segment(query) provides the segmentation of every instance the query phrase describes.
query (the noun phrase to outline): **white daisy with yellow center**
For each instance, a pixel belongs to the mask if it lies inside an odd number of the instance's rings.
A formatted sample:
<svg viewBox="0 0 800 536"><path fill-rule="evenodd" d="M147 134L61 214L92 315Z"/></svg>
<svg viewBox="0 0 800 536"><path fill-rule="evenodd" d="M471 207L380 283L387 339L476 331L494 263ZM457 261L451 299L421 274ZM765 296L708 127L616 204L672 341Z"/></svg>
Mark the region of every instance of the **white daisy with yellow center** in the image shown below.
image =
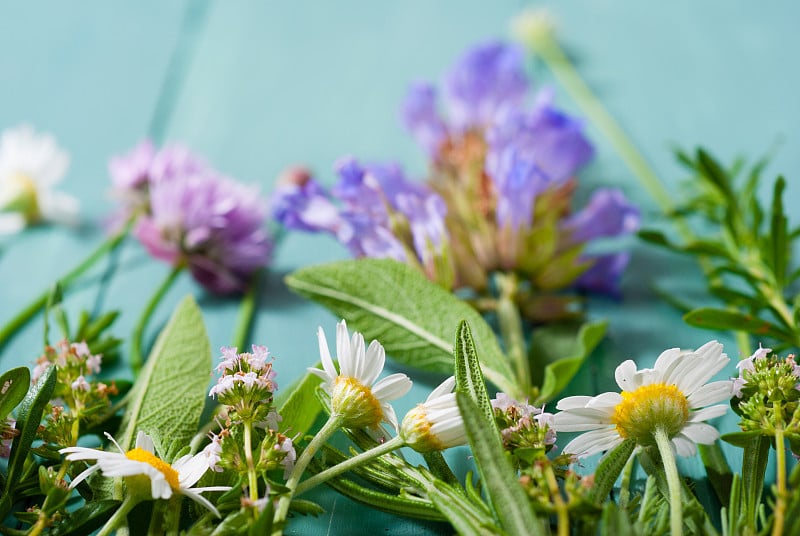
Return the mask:
<svg viewBox="0 0 800 536"><path fill-rule="evenodd" d="M61 181L69 165L69 156L57 143L53 136L36 132L29 126L23 125L18 127L4 131L0 137L0 234L7 234L21 231L25 226L43 221L72 224L77 222L78 202L75 198L53 190L54 186Z"/></svg>
<svg viewBox="0 0 800 536"><path fill-rule="evenodd" d="M324 331L319 327L318 336L320 354L323 370L309 367L309 371L323 379L323 389L330 394L332 414L342 418L342 425L349 428L367 428L376 429L382 421L389 423L396 431L398 426L396 414L389 402L402 396L410 390L412 383L406 374L398 373L390 375L375 383L385 364L385 351L381 344L373 340L366 350L363 336L356 331L350 338L344 319L337 326L337 356L339 364L338 373L331 357Z"/></svg>
<svg viewBox="0 0 800 536"><path fill-rule="evenodd" d="M150 494L153 499L169 499L175 493L186 496L203 506L219 517L219 513L212 503L199 494L209 491L227 491L232 488L225 486L219 486L198 488L194 486L210 467L205 453L183 456L171 464L161 459L155 454L154 443L148 435L140 431L137 435L135 448L126 452L119 445L110 435L106 434L120 452L117 453L82 447L70 447L59 450L70 461L85 461L96 460L96 464L88 468L73 479L70 487L74 488L98 469L105 477L131 477L144 476L150 480Z"/></svg>
<svg viewBox="0 0 800 536"><path fill-rule="evenodd" d="M594 397L584 396L566 397L555 406L560 412L554 416L554 427L557 432L585 432L564 447L564 452L581 457L612 449L626 439L634 439L640 446L656 446L655 433L657 429L666 434L675 452L680 456L693 456L696 452L696 444L712 444L719 436L719 432L704 421L723 415L729 409L727 404L711 405L731 399L733 383L729 380L706 383L730 362L719 342L712 340L695 351L684 352L677 348L666 350L658 358L653 368L638 370L631 359L616 367L615 377L622 393L608 392Z"/></svg>

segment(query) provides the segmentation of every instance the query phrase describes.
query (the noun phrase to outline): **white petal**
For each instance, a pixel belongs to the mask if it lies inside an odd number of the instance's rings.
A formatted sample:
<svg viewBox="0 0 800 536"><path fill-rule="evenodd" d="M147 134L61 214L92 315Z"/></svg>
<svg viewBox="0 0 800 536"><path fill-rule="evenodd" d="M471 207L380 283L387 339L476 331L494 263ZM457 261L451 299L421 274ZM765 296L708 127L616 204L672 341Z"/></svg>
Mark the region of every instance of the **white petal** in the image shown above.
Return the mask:
<svg viewBox="0 0 800 536"><path fill-rule="evenodd" d="M709 420L723 415L728 412L729 406L727 405L716 405L697 410L699 411L690 412L689 422L699 422Z"/></svg>
<svg viewBox="0 0 800 536"><path fill-rule="evenodd" d="M140 448L151 453L151 454L155 454L154 444L151 437L142 431L138 431L135 444L135 448Z"/></svg>
<svg viewBox="0 0 800 536"><path fill-rule="evenodd" d="M153 475L149 475L151 478L151 494L154 499L168 499L172 496L173 490L160 471L157 471L159 476Z"/></svg>
<svg viewBox="0 0 800 536"><path fill-rule="evenodd" d="M366 356L361 378L362 384L369 386L373 384L382 371L385 363L385 351L382 345L377 341L373 340L370 344L366 352Z"/></svg>
<svg viewBox="0 0 800 536"><path fill-rule="evenodd" d="M350 367L350 375L365 384L364 379L365 364L366 358L365 353L365 343L362 333L355 332L351 338L350 347L351 356Z"/></svg>
<svg viewBox="0 0 800 536"><path fill-rule="evenodd" d="M631 360L626 360L617 367L615 371L615 378L617 383L621 390L626 391L632 391L641 386L637 380L638 376L635 362Z"/></svg>
<svg viewBox="0 0 800 536"><path fill-rule="evenodd" d="M611 449L622 442L622 439L613 427L612 429L596 430L582 434L571 441L563 450L564 453L574 454L579 457L586 457L596 453Z"/></svg>
<svg viewBox="0 0 800 536"><path fill-rule="evenodd" d="M72 480L70 485L70 489L73 489L79 485L83 481L96 471L100 469L100 465L93 465L88 468L79 474L74 478Z"/></svg>
<svg viewBox="0 0 800 536"><path fill-rule="evenodd" d="M679 348L672 348L662 352L657 359L654 365L654 368L659 371L662 379L665 383L671 383L669 380L670 375L677 363L676 362L681 355L681 352Z"/></svg>
<svg viewBox="0 0 800 536"><path fill-rule="evenodd" d="M372 389L373 395L382 401L393 400L405 395L412 388L412 382L404 373L395 373L377 382Z"/></svg>
<svg viewBox="0 0 800 536"><path fill-rule="evenodd" d="M195 490L187 489L182 489L182 494L188 497L199 504L211 511L215 516L219 518L220 516L219 512L209 500L203 497Z"/></svg>
<svg viewBox="0 0 800 536"><path fill-rule="evenodd" d="M345 376L352 376L353 367L352 362L349 335L345 321L343 320L337 324L337 335L336 339L337 345L337 357L341 374Z"/></svg>
<svg viewBox="0 0 800 536"><path fill-rule="evenodd" d="M619 393L613 392L606 392L594 397L586 404L586 408L602 409L610 407L613 408L622 402L622 397Z"/></svg>
<svg viewBox="0 0 800 536"><path fill-rule="evenodd" d="M0 235L8 235L15 234L23 230L27 224L25 217L17 213L7 213L5 214L0 214Z"/></svg>
<svg viewBox="0 0 800 536"><path fill-rule="evenodd" d="M691 440L681 434L679 434L671 439L671 445L678 456L685 457L693 456L696 452L696 446Z"/></svg>
<svg viewBox="0 0 800 536"><path fill-rule="evenodd" d="M695 443L704 444L712 444L720 435L717 429L712 426L705 423L688 423L681 431L679 435L684 436Z"/></svg>
<svg viewBox="0 0 800 536"><path fill-rule="evenodd" d="M172 468L178 472L179 476L180 488L187 488L193 486L205 473L209 469L208 461L208 457L202 452L193 456L189 455L183 457L172 464Z"/></svg>
<svg viewBox="0 0 800 536"><path fill-rule="evenodd" d="M687 366L683 372L682 376L676 384L682 392L688 396L709 380L729 363L729 359L722 351L722 345L713 341L715 344L708 343L701 348L702 353L694 353L687 357Z"/></svg>
<svg viewBox="0 0 800 536"><path fill-rule="evenodd" d="M337 372L330 354L327 341L322 327L318 327L318 337L320 357L323 368L328 375L328 377L331 381L338 376Z"/></svg>
<svg viewBox="0 0 800 536"><path fill-rule="evenodd" d="M384 421L390 424L395 432L399 431L398 430L398 421L395 410L389 403L384 402L380 404L384 417Z"/></svg>
<svg viewBox="0 0 800 536"><path fill-rule="evenodd" d="M455 387L456 381L454 375L445 380L431 392L429 396L427 397L427 401L431 401L444 395L452 393Z"/></svg>
<svg viewBox="0 0 800 536"><path fill-rule="evenodd" d="M70 225L77 225L80 206L77 199L64 193L52 191L41 192L38 199L40 211L44 220L61 224Z"/></svg>
<svg viewBox="0 0 800 536"><path fill-rule="evenodd" d="M696 408L718 403L724 401L729 400L733 394L733 382L729 380L724 380L720 381L714 382L702 386L696 390L688 397L688 401L691 408Z"/></svg>
<svg viewBox="0 0 800 536"><path fill-rule="evenodd" d="M308 367L307 372L311 373L321 378L324 382L323 387L328 391L330 390L330 386L335 380L336 376L331 377L327 371L321 370L316 368Z"/></svg>
<svg viewBox="0 0 800 536"><path fill-rule="evenodd" d="M553 427L556 432L568 432L592 430L609 427L610 423L607 415L603 414L589 415L573 413L573 411L581 411L579 410L571 410L558 413L553 417Z"/></svg>
<svg viewBox="0 0 800 536"><path fill-rule="evenodd" d="M560 400L556 405L556 409L561 410L567 410L575 408L583 408L590 402L593 397L583 395L585 396L571 396Z"/></svg>

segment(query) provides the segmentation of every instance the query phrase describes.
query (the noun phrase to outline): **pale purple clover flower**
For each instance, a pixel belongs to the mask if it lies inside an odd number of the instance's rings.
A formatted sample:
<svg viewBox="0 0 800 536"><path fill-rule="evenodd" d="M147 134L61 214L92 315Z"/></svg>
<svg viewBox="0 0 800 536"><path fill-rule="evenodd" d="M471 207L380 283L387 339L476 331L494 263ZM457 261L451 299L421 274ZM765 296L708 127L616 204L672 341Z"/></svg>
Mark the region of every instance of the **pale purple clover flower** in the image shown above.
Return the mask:
<svg viewBox="0 0 800 536"><path fill-rule="evenodd" d="M121 192L138 189L150 181L151 169L156 153L155 145L149 140L145 139L127 153L122 155L113 156L109 162L109 171L115 190Z"/></svg>
<svg viewBox="0 0 800 536"><path fill-rule="evenodd" d="M633 233L638 230L640 223L640 213L638 208L629 202L621 190L602 188L595 191L588 203L582 210L574 214L562 223L562 228L569 231L571 240L575 243L585 242L605 237L614 237Z"/></svg>
<svg viewBox="0 0 800 536"><path fill-rule="evenodd" d="M229 294L244 291L252 274L267 263L273 245L265 230L266 205L255 189L209 172L172 180L162 180L150 184L150 213L138 219L134 233L150 254L175 266L185 263L196 280L208 290L216 294Z"/></svg>
<svg viewBox="0 0 800 536"><path fill-rule="evenodd" d="M87 392L91 390L91 386L84 376L80 375L76 380L72 382L71 387L73 391L80 391Z"/></svg>
<svg viewBox="0 0 800 536"><path fill-rule="evenodd" d="M407 92L401 107L401 119L405 127L415 139L419 145L423 147L429 155L434 156L438 153L448 134L447 126L437 108L436 90L432 84L425 82L421 82L412 85Z"/></svg>
<svg viewBox="0 0 800 536"><path fill-rule="evenodd" d="M455 129L463 131L472 128L484 128L493 122L496 117L523 104L528 88L528 82L524 68L524 51L520 46L512 45L499 41L493 41L475 46L464 53L446 75L443 86L443 95L448 113L448 120Z"/></svg>
<svg viewBox="0 0 800 536"><path fill-rule="evenodd" d="M630 261L630 255L627 251L612 254L598 255L587 255L582 258L594 263L576 279L574 287L582 291L602 294L615 299L622 299L620 285L623 273Z"/></svg>

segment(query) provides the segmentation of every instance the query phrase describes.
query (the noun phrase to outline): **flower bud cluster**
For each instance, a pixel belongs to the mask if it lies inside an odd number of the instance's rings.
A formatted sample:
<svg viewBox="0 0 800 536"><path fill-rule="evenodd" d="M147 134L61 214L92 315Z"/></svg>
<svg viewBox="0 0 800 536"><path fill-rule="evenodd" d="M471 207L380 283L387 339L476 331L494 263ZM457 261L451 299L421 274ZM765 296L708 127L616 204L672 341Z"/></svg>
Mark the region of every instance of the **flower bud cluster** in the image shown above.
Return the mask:
<svg viewBox="0 0 800 536"><path fill-rule="evenodd" d="M495 420L500 430L504 447L521 461L529 464L538 459L544 458L546 453L551 450L556 440L556 433L553 427L553 414L544 412L544 408L540 408L514 400L504 393L498 393L497 397L491 401L495 416Z"/></svg>
<svg viewBox="0 0 800 536"><path fill-rule="evenodd" d="M111 406L111 397L118 394L118 389L113 381L109 384L92 379L101 372L102 354L92 354L86 342L72 343L63 339L55 347L47 346L44 352L38 359L32 375L34 383L51 366L57 366L57 381L50 410L41 436L47 442L62 446L73 446L77 441L80 422L91 424L94 418L101 416L102 410Z"/></svg>
<svg viewBox="0 0 800 536"><path fill-rule="evenodd" d="M229 417L251 423L261 422L266 420L272 408L273 393L278 388L274 380L276 375L272 368L269 353L265 346L252 345L252 353L238 353L236 348L222 347L221 363L215 369L222 374L217 383L209 392L209 396L216 397L219 402L227 407Z"/></svg>
<svg viewBox="0 0 800 536"><path fill-rule="evenodd" d="M795 415L798 409L800 398L800 369L793 355L781 359L768 348L759 348L752 356L739 362L737 366L740 373L739 377L734 379L734 397L732 401L733 408L741 417L740 427L745 431L770 431L779 426L791 434L792 430L800 431L800 420Z"/></svg>

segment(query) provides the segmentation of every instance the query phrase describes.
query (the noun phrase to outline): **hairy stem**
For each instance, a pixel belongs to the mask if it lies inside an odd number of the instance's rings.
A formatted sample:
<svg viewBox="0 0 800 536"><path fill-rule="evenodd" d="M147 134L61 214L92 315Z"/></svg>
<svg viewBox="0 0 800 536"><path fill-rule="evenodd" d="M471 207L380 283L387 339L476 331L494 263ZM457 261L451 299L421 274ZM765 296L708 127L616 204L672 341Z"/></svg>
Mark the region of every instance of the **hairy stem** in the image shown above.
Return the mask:
<svg viewBox="0 0 800 536"><path fill-rule="evenodd" d="M248 421L244 423L244 448L248 471L248 477L249 497L251 502L254 503L258 500L258 490L257 477L253 459L252 448L252 422Z"/></svg>
<svg viewBox="0 0 800 536"><path fill-rule="evenodd" d="M519 393L523 397L531 393L531 382L530 365L528 359L522 321L518 308L514 300L517 290L517 282L515 274L503 274L497 273L496 278L500 294L497 304L497 315L504 344L509 357L515 367L516 373L516 385Z"/></svg>
<svg viewBox="0 0 800 536"><path fill-rule="evenodd" d="M670 520L671 534L674 536L681 536L683 527L682 503L681 490L681 483L674 454L671 447L669 438L665 430L659 427L655 430L654 435L661 458L666 476L669 491L670 513Z"/></svg>
<svg viewBox="0 0 800 536"><path fill-rule="evenodd" d="M784 441L784 434L783 423L780 421L775 431L776 463L776 485L777 489L774 513L774 522L772 532L772 536L779 536L783 534L785 521L787 488L786 487L786 451ZM780 404L776 403L776 412L781 412Z"/></svg>

